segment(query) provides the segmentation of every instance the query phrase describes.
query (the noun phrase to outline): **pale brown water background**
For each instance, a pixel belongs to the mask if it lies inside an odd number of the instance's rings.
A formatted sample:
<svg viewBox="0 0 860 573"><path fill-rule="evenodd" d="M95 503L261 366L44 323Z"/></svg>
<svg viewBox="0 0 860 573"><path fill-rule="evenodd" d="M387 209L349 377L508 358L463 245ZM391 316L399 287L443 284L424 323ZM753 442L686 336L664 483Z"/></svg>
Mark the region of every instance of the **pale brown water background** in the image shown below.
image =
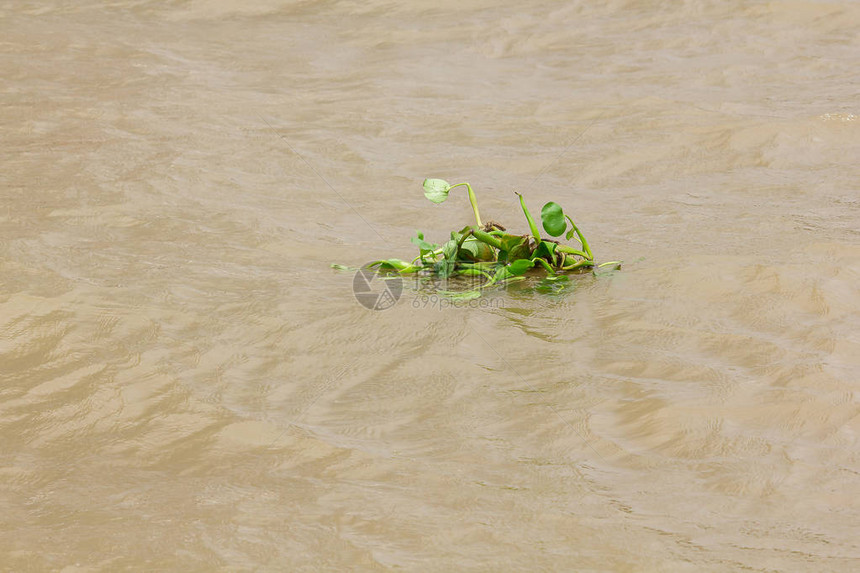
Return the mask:
<svg viewBox="0 0 860 573"><path fill-rule="evenodd" d="M852 571L860 566L860 127L860 4L853 2L388 2L384 1L1 2L0 27L0 571L309 571L322 570L489 571ZM352 275L329 269L332 262L356 266L378 257L412 257L415 228L438 242L471 219L464 193L439 206L425 201L419 185L426 176L473 183L484 215L525 231L513 189L524 192L533 210L554 199L574 214L600 260L624 259L619 274L577 276L564 297L531 292L537 278L491 297L494 306L453 308L419 304L410 289L389 311L369 312L352 298Z"/></svg>

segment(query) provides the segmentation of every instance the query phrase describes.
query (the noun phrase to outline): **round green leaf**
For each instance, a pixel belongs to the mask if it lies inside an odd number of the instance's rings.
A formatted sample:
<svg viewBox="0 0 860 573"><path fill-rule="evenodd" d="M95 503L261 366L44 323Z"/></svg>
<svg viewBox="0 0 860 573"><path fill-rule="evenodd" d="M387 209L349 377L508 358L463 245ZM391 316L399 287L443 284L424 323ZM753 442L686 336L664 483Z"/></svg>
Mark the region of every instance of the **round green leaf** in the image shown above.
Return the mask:
<svg viewBox="0 0 860 573"><path fill-rule="evenodd" d="M425 197L435 203L439 203L443 202L447 199L449 191L451 187L449 183L441 179L425 179L423 185Z"/></svg>
<svg viewBox="0 0 860 573"><path fill-rule="evenodd" d="M568 226L561 206L554 202L548 202L543 207L541 211L541 217L544 228L549 235L556 237L562 235Z"/></svg>

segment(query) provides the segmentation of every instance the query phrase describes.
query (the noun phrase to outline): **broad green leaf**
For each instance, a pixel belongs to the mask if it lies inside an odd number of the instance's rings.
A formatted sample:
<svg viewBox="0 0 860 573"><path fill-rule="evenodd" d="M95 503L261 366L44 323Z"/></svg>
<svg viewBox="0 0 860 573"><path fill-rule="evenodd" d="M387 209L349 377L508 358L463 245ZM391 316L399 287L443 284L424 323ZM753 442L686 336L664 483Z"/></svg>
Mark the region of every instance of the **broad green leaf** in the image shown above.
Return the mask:
<svg viewBox="0 0 860 573"><path fill-rule="evenodd" d="M534 266L534 261L526 259L518 259L510 264L499 269L494 276L493 282L499 282L514 277L522 275L528 270Z"/></svg>
<svg viewBox="0 0 860 573"><path fill-rule="evenodd" d="M457 247L458 241L453 238L443 245L443 260L436 263L435 268L437 275L441 278L445 278L451 275L454 270L457 252L458 251Z"/></svg>
<svg viewBox="0 0 860 573"><path fill-rule="evenodd" d="M554 263L555 262L555 258L554 254L558 245L555 243L548 241L542 241L535 250L532 258L539 258L537 257L548 259Z"/></svg>
<svg viewBox="0 0 860 573"><path fill-rule="evenodd" d="M534 262L526 259L522 259L515 261L506 267L512 276L518 276L524 274L528 270L534 266Z"/></svg>
<svg viewBox="0 0 860 573"><path fill-rule="evenodd" d="M504 260L510 262L520 259L528 259L532 255L529 247L528 236L514 235L505 235L500 238L501 244L501 248L505 253L504 257L500 256L500 260Z"/></svg>
<svg viewBox="0 0 860 573"><path fill-rule="evenodd" d="M482 242L470 238L465 241L461 247L458 257L462 259L478 262L485 261L492 261L494 258L494 251L490 246Z"/></svg>
<svg viewBox="0 0 860 573"><path fill-rule="evenodd" d="M562 235L567 228L567 223L561 206L554 202L547 202L543 207L541 211L541 217L544 230L552 236L556 237Z"/></svg>
<svg viewBox="0 0 860 573"><path fill-rule="evenodd" d="M411 238L412 243L419 247L422 256L439 248L439 245L432 243L427 242L424 240L424 236L422 232L418 231L416 237Z"/></svg>
<svg viewBox="0 0 860 573"><path fill-rule="evenodd" d="M518 245L508 252L507 261L512 262L519 260L526 259L530 259L532 254L528 241L526 241Z"/></svg>
<svg viewBox="0 0 860 573"><path fill-rule="evenodd" d="M449 191L451 187L449 183L441 179L425 179L423 185L425 197L435 203L442 203L447 199Z"/></svg>
<svg viewBox="0 0 860 573"><path fill-rule="evenodd" d="M509 251L526 241L528 238L520 235L505 234L500 237L500 247L502 250Z"/></svg>
<svg viewBox="0 0 860 573"><path fill-rule="evenodd" d="M456 257L458 247L458 243L459 239L451 237L453 238L447 242L443 246L443 256L447 259L454 260Z"/></svg>

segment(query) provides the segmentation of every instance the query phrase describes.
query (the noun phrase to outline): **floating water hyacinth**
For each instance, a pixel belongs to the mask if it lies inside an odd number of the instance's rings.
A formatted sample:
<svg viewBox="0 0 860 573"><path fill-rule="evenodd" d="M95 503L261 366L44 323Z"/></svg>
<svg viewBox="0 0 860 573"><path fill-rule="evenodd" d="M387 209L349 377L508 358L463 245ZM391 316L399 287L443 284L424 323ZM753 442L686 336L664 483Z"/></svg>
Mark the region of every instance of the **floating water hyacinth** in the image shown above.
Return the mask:
<svg viewBox="0 0 860 573"><path fill-rule="evenodd" d="M451 233L449 240L442 244L429 243L420 230L410 241L419 248L419 255L410 261L398 259L384 259L370 262L364 267L401 275L413 274L430 275L442 279L459 276L477 279L478 287L458 292L443 291L439 294L459 298L472 298L480 296L485 289L524 279L524 275L532 268L542 269L546 274L543 284L567 281L565 272L610 266L620 268L620 261L613 261L597 265L587 240L570 216L555 202L547 202L541 210L541 221L544 231L551 237L564 236L566 241L577 241L572 245L563 243L558 240L543 237L521 194L517 193L522 210L528 223L529 233L520 235L509 233L505 227L493 221L482 223L475 194L470 184L460 183L453 185L442 179L425 179L423 183L424 194L433 203L442 203L447 199L450 191L458 187L466 187L476 224ZM557 292L557 288L539 288L539 292ZM339 265L332 265L337 268L346 268Z"/></svg>

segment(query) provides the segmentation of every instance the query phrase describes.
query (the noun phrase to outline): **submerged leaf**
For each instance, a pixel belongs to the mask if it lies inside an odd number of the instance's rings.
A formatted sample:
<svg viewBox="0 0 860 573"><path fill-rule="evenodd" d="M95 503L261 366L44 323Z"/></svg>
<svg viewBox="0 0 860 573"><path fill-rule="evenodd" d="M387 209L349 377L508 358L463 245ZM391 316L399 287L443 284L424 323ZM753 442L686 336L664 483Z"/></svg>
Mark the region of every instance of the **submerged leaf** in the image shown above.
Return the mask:
<svg viewBox="0 0 860 573"><path fill-rule="evenodd" d="M548 202L543 207L541 211L541 217L544 230L552 236L556 237L562 235L567 228L567 223L561 206L554 202Z"/></svg>
<svg viewBox="0 0 860 573"><path fill-rule="evenodd" d="M425 197L435 203L440 203L445 201L451 188L450 184L444 180L440 179L425 179L423 185Z"/></svg>
<svg viewBox="0 0 860 573"><path fill-rule="evenodd" d="M522 275L527 271L534 266L535 262L533 260L525 259L518 259L510 264L499 269L496 273L493 279L494 282L504 281L505 280Z"/></svg>
<svg viewBox="0 0 860 573"><path fill-rule="evenodd" d="M367 264L366 267L371 268L377 267L381 270L391 270L403 273L411 273L416 272L420 269L414 266L410 263L399 259L392 258L390 259L378 260Z"/></svg>
<svg viewBox="0 0 860 573"><path fill-rule="evenodd" d="M526 271L534 266L534 261L523 259L515 261L506 267L512 276L518 276L524 274Z"/></svg>
<svg viewBox="0 0 860 573"><path fill-rule="evenodd" d="M478 268L470 267L468 268L462 268L456 272L456 275L469 276L481 276L486 277L491 279L487 272Z"/></svg>
<svg viewBox="0 0 860 573"><path fill-rule="evenodd" d="M622 261L609 261L611 262L606 262L599 265L592 270L592 274L595 276L609 276L614 275L617 271L621 270L622 265ZM610 267L609 269L603 270L606 267Z"/></svg>
<svg viewBox="0 0 860 573"><path fill-rule="evenodd" d="M551 275L544 278L541 282L545 282L549 283L554 282L567 282L571 279L567 275L555 274L556 275Z"/></svg>
<svg viewBox="0 0 860 573"><path fill-rule="evenodd" d="M449 291L443 290L437 291L437 294L454 301L465 301L474 299L482 296L482 291L479 289L474 289L472 290L459 292L455 291Z"/></svg>
<svg viewBox="0 0 860 573"><path fill-rule="evenodd" d="M545 294L559 294L565 291L573 289L573 285L569 283L569 277L565 275L552 275L554 276L549 276L540 281L534 288L535 291Z"/></svg>

